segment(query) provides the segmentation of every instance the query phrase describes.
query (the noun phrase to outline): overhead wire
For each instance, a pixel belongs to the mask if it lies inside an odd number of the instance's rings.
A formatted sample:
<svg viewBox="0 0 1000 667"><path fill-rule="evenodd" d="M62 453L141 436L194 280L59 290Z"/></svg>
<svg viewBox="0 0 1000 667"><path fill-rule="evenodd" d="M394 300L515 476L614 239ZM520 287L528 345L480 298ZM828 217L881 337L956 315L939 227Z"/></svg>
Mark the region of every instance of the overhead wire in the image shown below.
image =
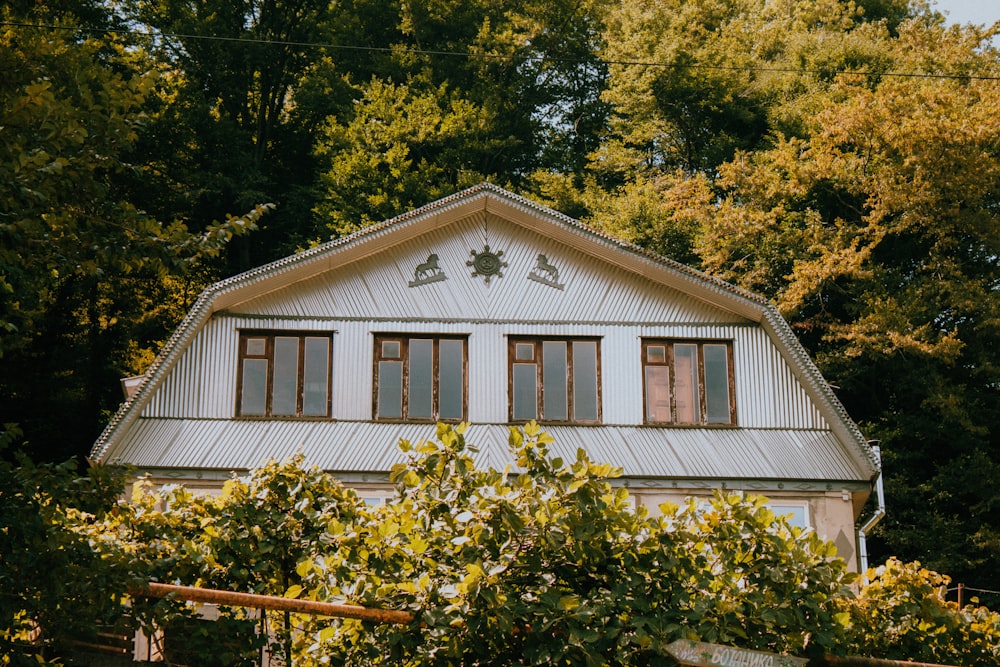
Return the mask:
<svg viewBox="0 0 1000 667"><path fill-rule="evenodd" d="M240 37L159 32L118 28L94 28L8 21L0 21L0 26L58 30L87 33L105 33L167 39L216 41L221 42L369 52L491 60L506 60L530 62L583 63L581 59L556 57L545 55L513 55L411 48L385 47ZM831 74L830 70L824 69L724 65L697 63L672 63L642 60L620 59L604 59L605 63L609 65L685 69L697 69L762 73L807 74ZM1000 81L1000 75L961 74L850 70L837 70L836 74L844 75L957 80L968 81Z"/></svg>

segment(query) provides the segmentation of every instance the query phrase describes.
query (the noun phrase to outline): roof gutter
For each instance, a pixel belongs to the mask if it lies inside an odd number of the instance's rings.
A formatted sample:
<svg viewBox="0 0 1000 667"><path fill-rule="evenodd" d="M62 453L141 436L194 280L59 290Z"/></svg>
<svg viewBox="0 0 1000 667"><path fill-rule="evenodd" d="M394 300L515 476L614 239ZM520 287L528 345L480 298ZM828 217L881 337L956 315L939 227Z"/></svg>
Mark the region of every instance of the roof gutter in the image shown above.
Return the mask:
<svg viewBox="0 0 1000 667"><path fill-rule="evenodd" d="M857 530L859 558L859 570L864 578L868 569L868 559L866 538L868 533L879 523L886 513L886 509L883 482L883 475L881 469L881 458L880 447L872 444L871 448L879 464L879 473L875 481L876 507L872 515Z"/></svg>

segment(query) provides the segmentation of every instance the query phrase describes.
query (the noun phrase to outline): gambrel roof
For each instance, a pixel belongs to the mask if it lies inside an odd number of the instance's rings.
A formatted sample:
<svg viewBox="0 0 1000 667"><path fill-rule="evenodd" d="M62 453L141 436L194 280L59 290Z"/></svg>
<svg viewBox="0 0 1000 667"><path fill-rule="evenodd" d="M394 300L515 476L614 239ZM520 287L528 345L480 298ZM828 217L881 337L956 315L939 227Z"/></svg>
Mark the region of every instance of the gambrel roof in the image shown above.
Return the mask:
<svg viewBox="0 0 1000 667"><path fill-rule="evenodd" d="M301 450L314 465L345 473L383 472L401 458L396 445L400 437L414 440L431 436L434 428L426 424L381 424L366 420L291 421L222 419L158 419L142 415L168 376L211 318L245 316L242 306L249 303L278 319L293 286L310 286L330 274L345 275L345 267L376 265L385 254L425 236L441 235L474 219L505 227L564 248L645 289L667 291L708 312L726 313L731 324L761 328L821 417L824 428L798 430L682 428L665 429L615 424L593 427L549 427L569 456L584 444L593 458L619 465L633 478L680 478L690 480L803 480L867 483L877 476L879 465L870 447L775 307L762 297L603 233L555 211L490 184L481 184L361 231L213 284L202 294L151 365L137 391L120 408L92 448L91 458L101 461L121 460L141 467L216 470L245 469L263 462L261 457L279 458ZM506 445L506 426L474 424L469 439L481 447L487 464L502 464ZM418 307L402 299L387 306L412 317L420 318ZM330 298L324 301L328 319L353 307ZM566 310L552 321L563 325L580 320L577 314ZM362 443L353 448L317 447L319 442ZM493 317L487 307L468 316L485 321ZM451 291L446 299L471 301L468 294ZM370 299L359 309L380 307L379 301Z"/></svg>

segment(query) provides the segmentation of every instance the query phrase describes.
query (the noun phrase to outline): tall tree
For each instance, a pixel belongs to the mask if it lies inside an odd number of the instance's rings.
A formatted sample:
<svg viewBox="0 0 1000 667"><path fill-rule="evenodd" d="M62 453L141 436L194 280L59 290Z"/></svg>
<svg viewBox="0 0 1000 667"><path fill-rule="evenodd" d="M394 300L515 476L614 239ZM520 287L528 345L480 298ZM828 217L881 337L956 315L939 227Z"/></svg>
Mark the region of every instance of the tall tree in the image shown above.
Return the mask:
<svg viewBox="0 0 1000 667"><path fill-rule="evenodd" d="M897 38L884 34L878 46L891 72L837 75L823 95L819 113L800 120L796 134L775 135L772 148L743 154L720 169L726 195L701 244L702 257L708 270L774 297L839 391L850 412L883 447L891 512L875 546L878 553L917 560L988 589L1000 564L997 542L1000 433L994 427L1000 414L1000 358L993 342L1000 337L1000 222L997 211L1000 180L1000 101L994 79L1000 71L1000 59L976 31L947 30L930 20L901 25Z"/></svg>
<svg viewBox="0 0 1000 667"><path fill-rule="evenodd" d="M258 235L234 243L226 271L236 272L288 253L313 234L300 220L309 218L311 183L315 176L311 135L324 117L350 101L329 88L323 111L296 112L295 91L300 79L325 61L322 46L337 40L336 22L340 17L327 0L246 0L239 2L186 2L182 0L136 0L132 18L152 32L149 47L173 85L170 95L161 97L161 106L153 115L142 146L156 160L158 173L165 185L146 206L158 215L183 217L197 230L235 210L247 210L261 201L273 202L277 208Z"/></svg>
<svg viewBox="0 0 1000 667"><path fill-rule="evenodd" d="M118 378L141 371L141 358L163 338L185 307L179 297L185 281L167 278L191 276L200 259L220 252L228 238L251 227L250 218L207 226L202 234L191 234L181 222L162 223L138 210L124 185L137 167L128 157L144 119L144 105L153 83L142 54L109 37L93 39L75 34L76 20L70 16L54 19L55 27L24 27L24 18L3 10L4 26L0 35L0 126L0 262L0 423L18 422L41 458L61 458L85 452L119 399Z"/></svg>
<svg viewBox="0 0 1000 667"><path fill-rule="evenodd" d="M1000 60L987 29L945 28L940 15L911 12L904 2L849 3L815 0L781 4L750 0L688 3L623 3L608 18L607 57L613 62L607 99L615 104L610 133L594 157L586 189L575 193L554 178L542 179L540 191L579 205L585 218L655 251L686 257L711 272L775 299L838 390L850 412L883 447L891 512L871 544L877 557L898 554L995 590L997 561L997 457L998 361L991 342L997 338L998 232L997 218L998 142L996 77ZM691 198L707 180L710 195Z"/></svg>

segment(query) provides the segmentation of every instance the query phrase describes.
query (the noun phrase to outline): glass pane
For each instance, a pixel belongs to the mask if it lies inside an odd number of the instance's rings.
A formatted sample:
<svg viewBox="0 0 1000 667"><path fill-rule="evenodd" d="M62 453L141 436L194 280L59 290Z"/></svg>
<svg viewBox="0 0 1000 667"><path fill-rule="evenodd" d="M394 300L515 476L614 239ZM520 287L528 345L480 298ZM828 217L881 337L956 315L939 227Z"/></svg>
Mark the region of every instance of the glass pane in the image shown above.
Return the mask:
<svg viewBox="0 0 1000 667"><path fill-rule="evenodd" d="M573 346L573 391L574 419L580 421L596 421L598 417L597 349L597 343L593 341L574 341Z"/></svg>
<svg viewBox="0 0 1000 667"><path fill-rule="evenodd" d="M544 341L542 352L543 369L542 373L543 391L543 406L542 410L543 418L547 420L568 420L568 406L567 343L560 341Z"/></svg>
<svg viewBox="0 0 1000 667"><path fill-rule="evenodd" d="M408 400L408 417L415 419L433 419L433 341L426 339L411 339L409 343Z"/></svg>
<svg viewBox="0 0 1000 667"><path fill-rule="evenodd" d="M266 353L266 339L262 338L248 338L246 341L246 355L255 356L264 356Z"/></svg>
<svg viewBox="0 0 1000 667"><path fill-rule="evenodd" d="M537 383L536 364L514 364L513 371L513 420L528 420L537 418Z"/></svg>
<svg viewBox="0 0 1000 667"><path fill-rule="evenodd" d="M706 344L703 349L704 358L705 383L707 422L712 423L722 423L727 424L731 422L728 362L727 346L720 344Z"/></svg>
<svg viewBox="0 0 1000 667"><path fill-rule="evenodd" d="M653 364L661 364L666 363L666 347L662 345L649 345L647 348L647 355L646 362Z"/></svg>
<svg viewBox="0 0 1000 667"><path fill-rule="evenodd" d="M300 340L296 337L276 337L274 343L274 363L272 387L272 415L295 415L297 410L298 351Z"/></svg>
<svg viewBox="0 0 1000 667"><path fill-rule="evenodd" d="M645 370L646 392L646 420L650 422L671 422L668 370L667 366L647 366Z"/></svg>
<svg viewBox="0 0 1000 667"><path fill-rule="evenodd" d="M789 525L793 527L797 527L805 529L809 527L807 512L807 508L802 505L779 505L775 504L770 506L771 510L778 516L784 516Z"/></svg>
<svg viewBox="0 0 1000 667"><path fill-rule="evenodd" d="M675 387L677 418L678 423L700 423L700 416L698 389L697 346L692 344L679 344L674 346Z"/></svg>
<svg viewBox="0 0 1000 667"><path fill-rule="evenodd" d="M439 377L438 381L439 403L439 418L444 419L463 419L464 373L464 341L458 340L440 340L439 345Z"/></svg>
<svg viewBox="0 0 1000 667"><path fill-rule="evenodd" d="M402 417L402 361L385 361L378 364L379 374L378 381L377 408L377 418L397 419Z"/></svg>
<svg viewBox="0 0 1000 667"><path fill-rule="evenodd" d="M329 357L330 339L322 337L310 337L305 339L305 357L303 403L303 414L307 416L328 416L328 383L330 363Z"/></svg>
<svg viewBox="0 0 1000 667"><path fill-rule="evenodd" d="M245 359L243 363L242 388L240 415L264 415L266 407L266 383L268 362L262 359Z"/></svg>
<svg viewBox="0 0 1000 667"><path fill-rule="evenodd" d="M534 343L515 343L515 359L518 361L534 361Z"/></svg>
<svg viewBox="0 0 1000 667"><path fill-rule="evenodd" d="M401 355L400 353L401 347L399 341L383 341L381 345L381 357L391 359L399 359Z"/></svg>

